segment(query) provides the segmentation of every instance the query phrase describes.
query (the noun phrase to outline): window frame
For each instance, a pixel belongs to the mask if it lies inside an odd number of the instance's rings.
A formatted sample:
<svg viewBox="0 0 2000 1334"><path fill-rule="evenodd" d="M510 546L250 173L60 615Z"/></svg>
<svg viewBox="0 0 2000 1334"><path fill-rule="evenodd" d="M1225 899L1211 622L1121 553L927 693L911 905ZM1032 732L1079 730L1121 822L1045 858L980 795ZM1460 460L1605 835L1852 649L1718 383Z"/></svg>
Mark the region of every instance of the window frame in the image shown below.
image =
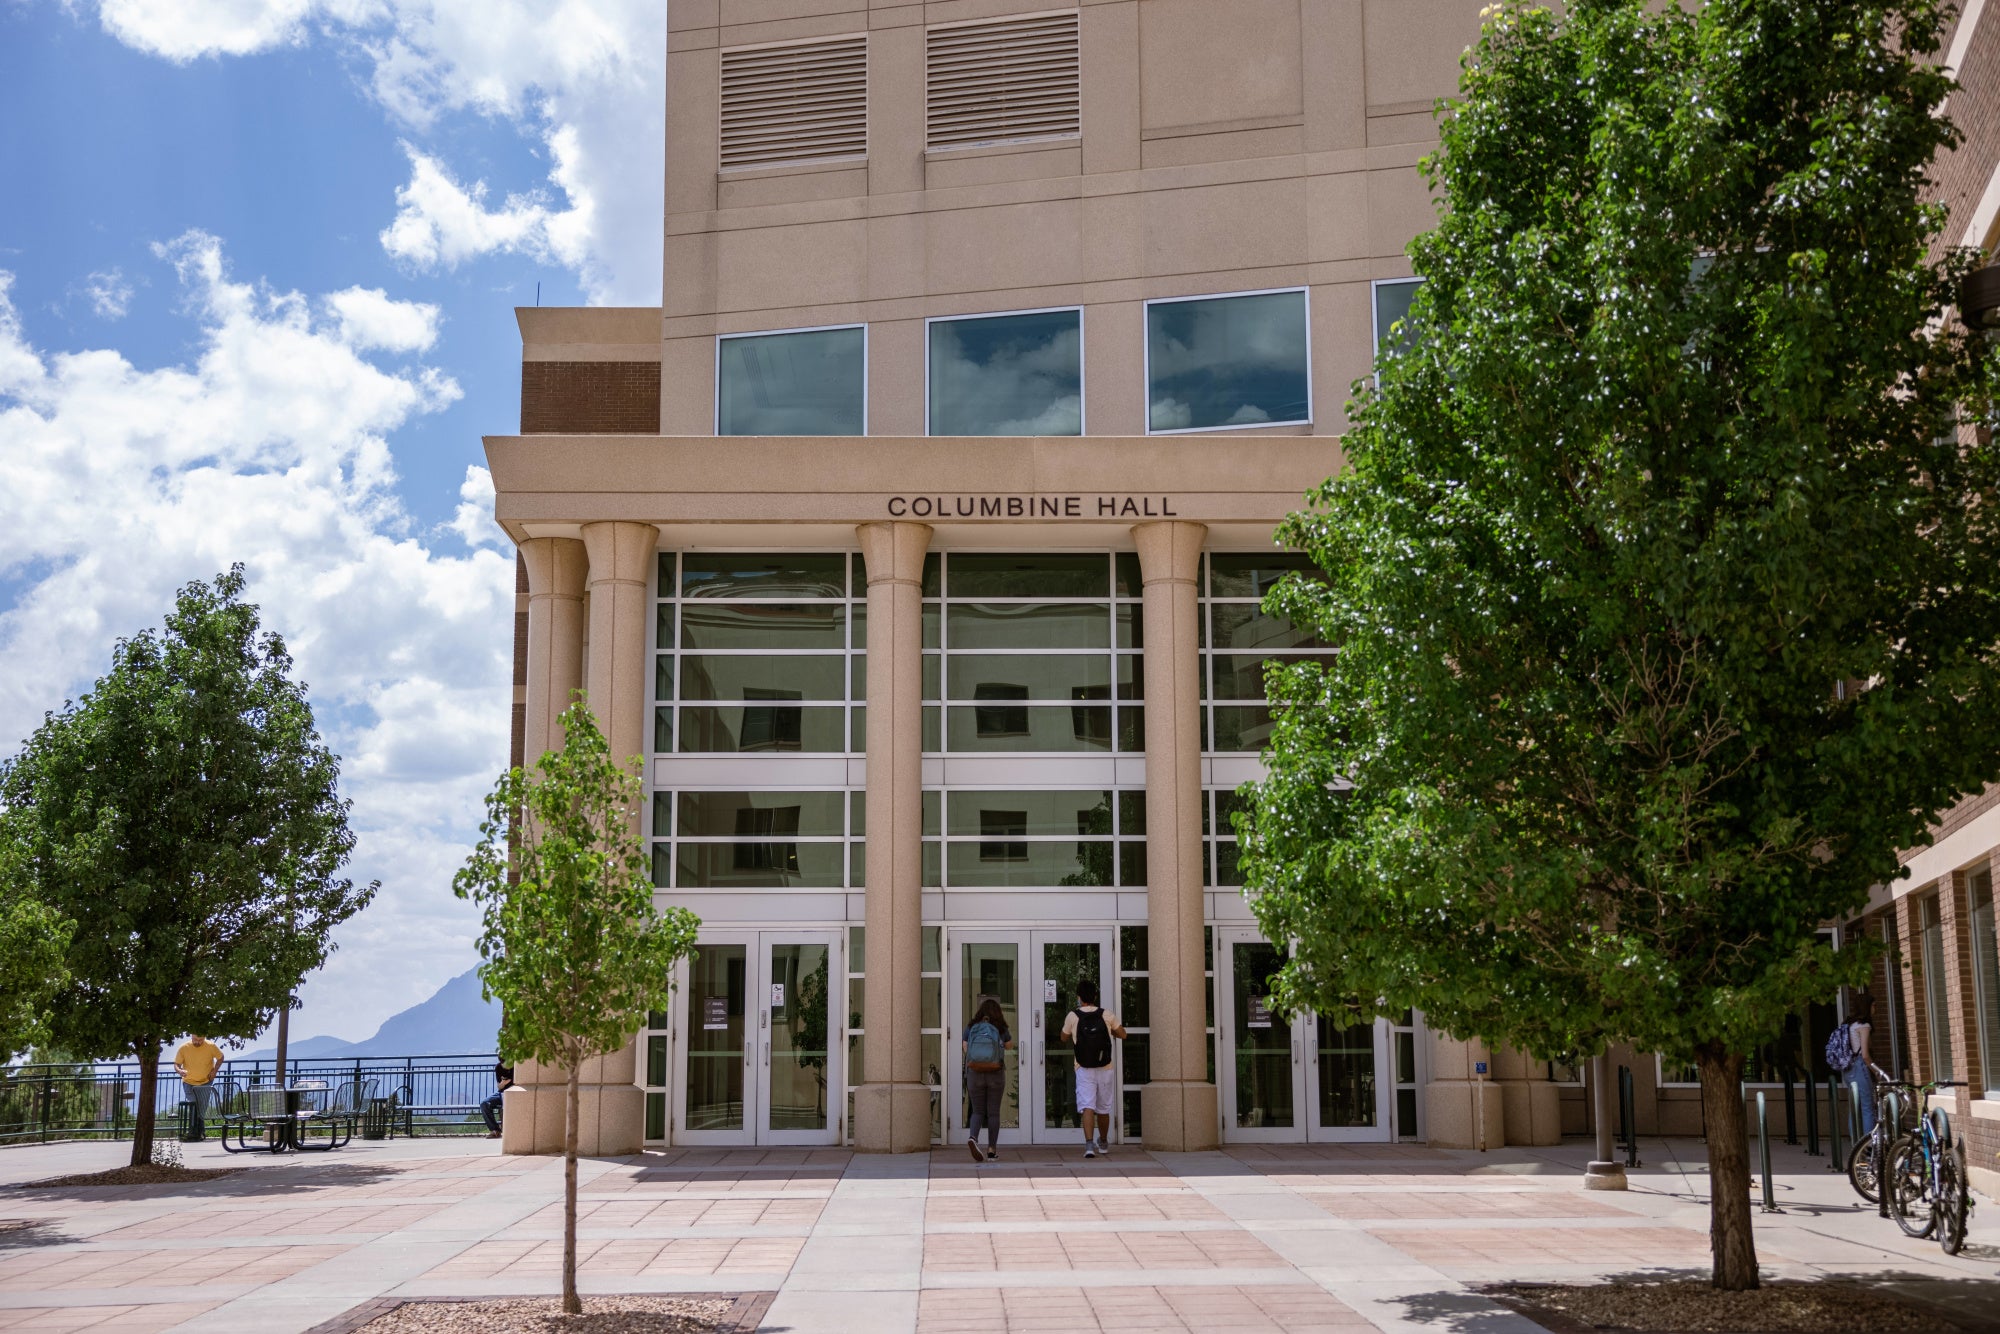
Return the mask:
<svg viewBox="0 0 2000 1334"><path fill-rule="evenodd" d="M1088 411L1087 358L1085 354L1086 319L1084 304L1072 304L1041 307L927 316L924 321L923 352L923 407L925 438L964 439L993 438L1054 439L1081 438L1089 434ZM932 430L931 362L932 358L931 328L934 324L1030 315L1064 313L1075 311L1078 328L1078 365L1079 429L1076 436L1013 436L970 437L938 434Z"/></svg>
<svg viewBox="0 0 2000 1334"><path fill-rule="evenodd" d="M1291 286L1145 299L1142 303L1141 335L1142 351L1142 393L1141 416L1146 435L1184 435L1242 431L1315 424L1316 405L1312 329L1311 288L1308 284ZM1306 414L1302 419L1210 426L1155 429L1151 426L1151 366L1150 311L1153 306L1291 293L1300 292L1304 298L1305 330Z"/></svg>
<svg viewBox="0 0 2000 1334"><path fill-rule="evenodd" d="M1989 996L1989 990L2000 985L2000 929L2000 901L1993 897L1994 863L1990 860L1967 867L1957 874L1963 876L1967 944L1973 976L1973 1022L1971 1035L1977 1043L1976 1053L1981 1075L1981 1094L1990 1099L2000 1092L2000 1063L1989 1059L1989 1051L2000 1046L2000 1033L1989 1032L1988 1008L2000 1000L2000 996ZM1995 964L1995 978L1990 982L1980 959L1979 925L1975 919L1974 884L1984 876L1988 906L1987 949Z"/></svg>
<svg viewBox="0 0 2000 1334"><path fill-rule="evenodd" d="M1414 274L1401 277L1370 279L1371 354L1371 371L1380 353L1382 339L1386 331L1381 327L1379 300L1379 290L1386 286L1422 286L1427 280Z"/></svg>
<svg viewBox="0 0 2000 1334"><path fill-rule="evenodd" d="M712 385L712 434L721 439L844 438L839 435L807 437L765 436L726 434L721 431L720 416L722 398L721 371L722 346L725 340L733 340L858 329L862 336L861 387L862 430L857 438L868 436L870 409L869 380L870 363L869 326L865 321L834 324L718 333L714 337Z"/></svg>

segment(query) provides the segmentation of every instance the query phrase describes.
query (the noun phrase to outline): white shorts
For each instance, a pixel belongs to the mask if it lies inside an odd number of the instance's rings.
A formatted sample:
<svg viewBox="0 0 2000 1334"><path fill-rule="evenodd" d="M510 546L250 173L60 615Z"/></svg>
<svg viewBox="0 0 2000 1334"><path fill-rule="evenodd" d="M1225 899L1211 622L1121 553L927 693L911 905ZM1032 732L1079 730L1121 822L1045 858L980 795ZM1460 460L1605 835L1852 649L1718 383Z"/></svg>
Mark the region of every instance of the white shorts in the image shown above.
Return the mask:
<svg viewBox="0 0 2000 1334"><path fill-rule="evenodd" d="M1078 1112L1090 1110L1107 1116L1111 1114L1117 1088L1115 1080L1115 1066L1108 1065L1100 1068L1077 1067L1075 1071L1075 1085L1076 1103Z"/></svg>

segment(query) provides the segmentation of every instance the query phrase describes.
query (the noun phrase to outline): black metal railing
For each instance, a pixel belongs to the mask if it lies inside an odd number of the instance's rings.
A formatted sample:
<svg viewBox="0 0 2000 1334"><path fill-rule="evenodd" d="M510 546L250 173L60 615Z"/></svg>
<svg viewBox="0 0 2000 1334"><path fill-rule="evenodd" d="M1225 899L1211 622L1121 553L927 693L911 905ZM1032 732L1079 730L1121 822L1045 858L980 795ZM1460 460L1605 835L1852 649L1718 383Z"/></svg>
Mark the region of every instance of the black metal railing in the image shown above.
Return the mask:
<svg viewBox="0 0 2000 1334"><path fill-rule="evenodd" d="M306 1058L287 1061L289 1081L318 1080L332 1087L351 1083L356 1097L394 1098L395 1134L468 1135L486 1131L477 1105L496 1090L493 1053L414 1057ZM140 1087L140 1066L135 1062L112 1064L29 1064L0 1068L0 1145L83 1139L125 1139L132 1133ZM162 1062L156 1087L155 1132L163 1138L173 1134L184 1091L171 1063ZM278 1072L274 1060L229 1060L219 1069L216 1080L239 1089L276 1082Z"/></svg>

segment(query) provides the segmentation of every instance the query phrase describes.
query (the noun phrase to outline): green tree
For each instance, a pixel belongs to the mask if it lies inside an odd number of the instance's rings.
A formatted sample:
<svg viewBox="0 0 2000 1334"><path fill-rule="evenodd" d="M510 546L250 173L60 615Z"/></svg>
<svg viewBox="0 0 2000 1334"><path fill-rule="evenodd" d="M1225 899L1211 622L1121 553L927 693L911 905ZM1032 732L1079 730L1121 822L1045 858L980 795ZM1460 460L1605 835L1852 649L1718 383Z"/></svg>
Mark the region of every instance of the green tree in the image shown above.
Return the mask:
<svg viewBox="0 0 2000 1334"><path fill-rule="evenodd" d="M1402 351L1378 360L1378 386L1357 385L1345 471L1280 530L1324 571L1279 585L1266 605L1341 645L1331 662L1271 674L1281 718L1243 833L1245 882L1269 938L1298 940L1285 999L1342 1015L1420 1007L1440 1029L1555 1057L1627 1040L1698 1065L1711 1154L1713 1282L1728 1289L1757 1285L1740 1076L1745 1052L1775 1035L1786 1014L1860 976L1864 958L1819 947L1814 928L1857 911L1952 799L1995 777L2000 745L2000 552L1987 345L1946 316L1973 256L1935 250L1944 215L1922 200L1928 164L1959 136L1939 110L1952 84L1932 63L1952 7L1938 0L1711 0L1695 14L1632 0L1575 0L1564 17L1510 3L1490 13L1426 169L1443 216L1410 250L1421 287Z"/></svg>
<svg viewBox="0 0 2000 1334"><path fill-rule="evenodd" d="M582 1312L576 1285L576 1198L581 1064L620 1049L644 1026L647 1011L666 1008L674 964L692 952L700 920L685 908L655 908L647 847L638 830L642 796L636 757L621 768L580 695L562 717L565 747L542 756L531 773L517 768L503 775L487 799L481 841L454 880L454 892L481 905L480 970L485 996L501 1003L500 1051L507 1061L531 1059L566 1071L563 1306L570 1315Z"/></svg>
<svg viewBox="0 0 2000 1334"><path fill-rule="evenodd" d="M132 1164L150 1161L159 1054L168 1040L191 1031L226 1039L255 1037L334 948L330 932L369 901L377 889L339 876L354 843L337 785L338 759L321 743L303 684L291 680L292 661L278 635L260 631L257 607L242 601L244 573L239 565L212 582L185 585L160 634L149 630L116 644L111 670L80 699L51 715L0 772L3 835L20 850L20 876L35 898L78 925L65 954L70 981L55 999L51 1027L55 1043L78 1060L136 1057L141 1069Z"/></svg>
<svg viewBox="0 0 2000 1334"><path fill-rule="evenodd" d="M51 1002L70 979L64 960L76 924L34 896L34 886L24 871L25 853L0 830L0 1065L5 1065L21 1053L48 1043Z"/></svg>

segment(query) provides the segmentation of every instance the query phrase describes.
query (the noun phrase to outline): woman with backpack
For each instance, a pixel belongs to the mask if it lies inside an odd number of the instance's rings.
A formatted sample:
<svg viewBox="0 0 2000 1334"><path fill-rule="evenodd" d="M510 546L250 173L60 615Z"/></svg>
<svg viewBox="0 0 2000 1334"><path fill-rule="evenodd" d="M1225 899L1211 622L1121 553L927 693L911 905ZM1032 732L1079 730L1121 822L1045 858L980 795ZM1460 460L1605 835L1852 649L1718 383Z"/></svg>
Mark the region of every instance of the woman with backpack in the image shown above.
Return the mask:
<svg viewBox="0 0 2000 1334"><path fill-rule="evenodd" d="M1006 1087L1005 1051L1015 1046L997 997L984 996L965 1031L962 1046L966 1076L968 1149L975 1163L996 1159L1002 1104ZM977 1141L983 1123L987 1134L987 1146L983 1154Z"/></svg>
<svg viewBox="0 0 2000 1334"><path fill-rule="evenodd" d="M1869 1044L1874 997L1865 987L1850 997L1848 1022L1838 1027L1829 1039L1826 1050L1827 1063L1849 1087L1855 1106L1859 1109L1862 1136L1872 1134L1877 1116L1869 1054Z"/></svg>

